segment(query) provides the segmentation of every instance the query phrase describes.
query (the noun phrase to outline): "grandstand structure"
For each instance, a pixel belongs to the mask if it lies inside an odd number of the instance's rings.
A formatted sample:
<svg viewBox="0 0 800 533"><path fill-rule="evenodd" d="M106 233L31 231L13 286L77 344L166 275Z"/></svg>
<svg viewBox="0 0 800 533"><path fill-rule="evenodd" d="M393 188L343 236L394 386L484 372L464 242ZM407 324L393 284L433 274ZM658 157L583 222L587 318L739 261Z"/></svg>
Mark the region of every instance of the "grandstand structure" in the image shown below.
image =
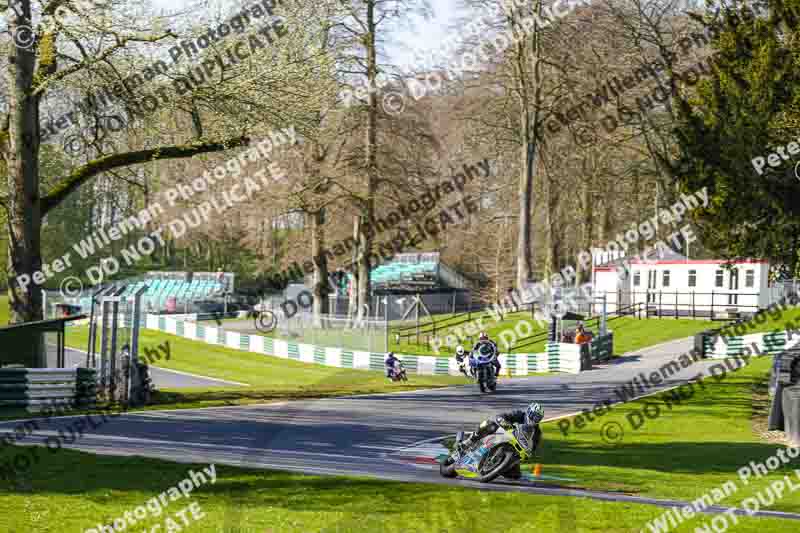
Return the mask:
<svg viewBox="0 0 800 533"><path fill-rule="evenodd" d="M374 290L407 291L414 291L429 289L469 289L471 284L467 278L442 262L438 252L431 253L414 253L398 254L393 261L372 269L371 278Z"/></svg>
<svg viewBox="0 0 800 533"><path fill-rule="evenodd" d="M471 297L472 281L468 278L442 262L439 252L398 254L390 261L373 268L371 274L371 286L372 290L370 312L371 317L392 320L400 319L409 314L410 307L416 305L426 314L448 313L469 308L475 304ZM347 287L329 296L331 312L336 315L346 315L348 311L349 298L352 297L352 276L347 276Z"/></svg>
<svg viewBox="0 0 800 533"><path fill-rule="evenodd" d="M235 275L230 273L210 272L191 273L187 272L149 272L142 276L112 283L108 285L124 286L124 290L119 296L124 298L135 294L141 289L146 289L141 293L142 308L145 313L193 313L210 311L210 307L222 307L224 297L233 293L234 287ZM90 309L92 298L89 293L71 300L67 299L62 303L73 303L79 305L84 311Z"/></svg>

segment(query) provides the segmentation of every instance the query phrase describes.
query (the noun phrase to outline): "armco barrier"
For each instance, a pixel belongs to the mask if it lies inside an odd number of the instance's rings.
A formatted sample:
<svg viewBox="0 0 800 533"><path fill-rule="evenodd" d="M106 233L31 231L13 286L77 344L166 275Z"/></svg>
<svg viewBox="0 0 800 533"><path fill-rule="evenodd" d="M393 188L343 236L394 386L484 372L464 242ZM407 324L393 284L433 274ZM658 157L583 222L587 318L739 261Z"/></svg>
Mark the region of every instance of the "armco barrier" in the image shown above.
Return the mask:
<svg viewBox="0 0 800 533"><path fill-rule="evenodd" d="M334 367L367 370L384 370L383 364L386 354L319 346L236 332L191 322L183 322L170 317L149 314L146 318L146 328L177 335L188 339L202 341L210 344L223 345L234 349ZM559 346L548 346L548 352L534 354L526 353L500 354L500 360L504 376L509 368L514 376L524 376L536 372L560 372L579 373L581 368L580 346L554 343ZM457 364L454 358L397 354L404 364L408 372L423 375L460 375ZM603 341L603 349L611 353L610 339Z"/></svg>
<svg viewBox="0 0 800 533"><path fill-rule="evenodd" d="M719 359L743 354L745 349L754 355L775 355L783 352L799 343L800 337L795 332L790 339L786 331L772 331L774 332L758 333L742 336L735 336L724 338L718 336L715 340L712 334L704 334L703 344L704 348L704 354L708 357Z"/></svg>
<svg viewBox="0 0 800 533"><path fill-rule="evenodd" d="M90 406L94 404L96 399L95 369L81 368L65 369L53 368L31 369L27 368L5 368L0 370L0 407L24 407L30 410L40 409L55 402L62 404L85 406Z"/></svg>

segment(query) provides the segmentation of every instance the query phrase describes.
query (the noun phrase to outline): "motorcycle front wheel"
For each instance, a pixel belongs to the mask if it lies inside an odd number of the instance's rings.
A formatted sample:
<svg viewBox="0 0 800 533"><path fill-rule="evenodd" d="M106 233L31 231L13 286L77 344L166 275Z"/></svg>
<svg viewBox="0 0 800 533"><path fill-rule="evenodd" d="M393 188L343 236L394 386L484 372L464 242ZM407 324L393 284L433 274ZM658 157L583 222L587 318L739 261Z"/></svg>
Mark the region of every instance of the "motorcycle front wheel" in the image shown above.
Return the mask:
<svg viewBox="0 0 800 533"><path fill-rule="evenodd" d="M490 482L502 474L510 467L514 460L515 456L514 450L509 445L505 444L496 447L487 454L481 462L479 469L481 476L479 480L484 483Z"/></svg>

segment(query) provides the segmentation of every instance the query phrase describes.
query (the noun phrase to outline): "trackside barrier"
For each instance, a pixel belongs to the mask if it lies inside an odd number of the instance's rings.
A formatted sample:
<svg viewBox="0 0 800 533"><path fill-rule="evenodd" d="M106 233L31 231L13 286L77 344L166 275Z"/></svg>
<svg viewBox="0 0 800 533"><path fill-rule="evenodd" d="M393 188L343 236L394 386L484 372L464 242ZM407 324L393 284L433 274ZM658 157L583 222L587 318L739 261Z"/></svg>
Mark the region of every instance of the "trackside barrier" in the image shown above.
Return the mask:
<svg viewBox="0 0 800 533"><path fill-rule="evenodd" d="M592 362L601 362L611 358L613 354L613 333L609 332L608 334L594 338L590 343L580 345L572 343L547 342L547 369L558 368L560 372L576 373L591 369Z"/></svg>
<svg viewBox="0 0 800 533"><path fill-rule="evenodd" d="M333 367L366 370L384 370L385 353L346 350L338 347L327 347L229 331L219 328L192 322L184 322L170 317L148 314L145 328L177 335L185 338L254 353L269 355L309 363L315 363ZM580 373L582 366L581 346L572 344L549 343L547 353L523 353L503 354L499 356L503 375L525 376L535 372L557 372ZM402 360L408 372L423 375L461 375L454 358L397 354L398 358ZM593 340L591 351L602 358L609 357L613 350L612 335Z"/></svg>
<svg viewBox="0 0 800 533"><path fill-rule="evenodd" d="M777 355L797 345L800 341L800 337L796 333L790 338L786 331L775 331L763 333L757 333L741 336L733 336L725 338L717 337L711 332L704 332L702 340L705 357L720 359L744 354L746 350L754 355Z"/></svg>
<svg viewBox="0 0 800 533"><path fill-rule="evenodd" d="M28 368L5 368L0 370L0 407L23 407L31 411L39 410L54 403L84 406L94 405L96 398L96 373L94 369L80 368L67 369L51 368L32 369Z"/></svg>

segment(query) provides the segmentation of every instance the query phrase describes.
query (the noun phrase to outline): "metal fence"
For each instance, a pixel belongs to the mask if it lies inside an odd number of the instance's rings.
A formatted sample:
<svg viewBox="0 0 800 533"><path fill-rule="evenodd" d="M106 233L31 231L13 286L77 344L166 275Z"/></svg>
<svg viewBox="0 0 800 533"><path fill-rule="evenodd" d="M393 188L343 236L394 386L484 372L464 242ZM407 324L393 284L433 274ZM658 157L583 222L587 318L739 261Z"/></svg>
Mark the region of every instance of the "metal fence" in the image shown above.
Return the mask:
<svg viewBox="0 0 800 533"><path fill-rule="evenodd" d="M599 292L598 295L606 295L611 313L632 313L633 309L637 315L646 318L703 318L712 320L738 318L744 316L751 316L782 298L793 294L793 287L788 285L765 293L733 293L729 291L721 292L716 291L704 292L658 291L621 291Z"/></svg>
<svg viewBox="0 0 800 533"><path fill-rule="evenodd" d="M312 313L300 312L289 319L280 316L274 337L295 342L322 346L339 347L349 350L376 352L386 352L389 348L388 324L385 320L375 319L364 319L360 321L346 317L330 315L322 315L315 318Z"/></svg>

